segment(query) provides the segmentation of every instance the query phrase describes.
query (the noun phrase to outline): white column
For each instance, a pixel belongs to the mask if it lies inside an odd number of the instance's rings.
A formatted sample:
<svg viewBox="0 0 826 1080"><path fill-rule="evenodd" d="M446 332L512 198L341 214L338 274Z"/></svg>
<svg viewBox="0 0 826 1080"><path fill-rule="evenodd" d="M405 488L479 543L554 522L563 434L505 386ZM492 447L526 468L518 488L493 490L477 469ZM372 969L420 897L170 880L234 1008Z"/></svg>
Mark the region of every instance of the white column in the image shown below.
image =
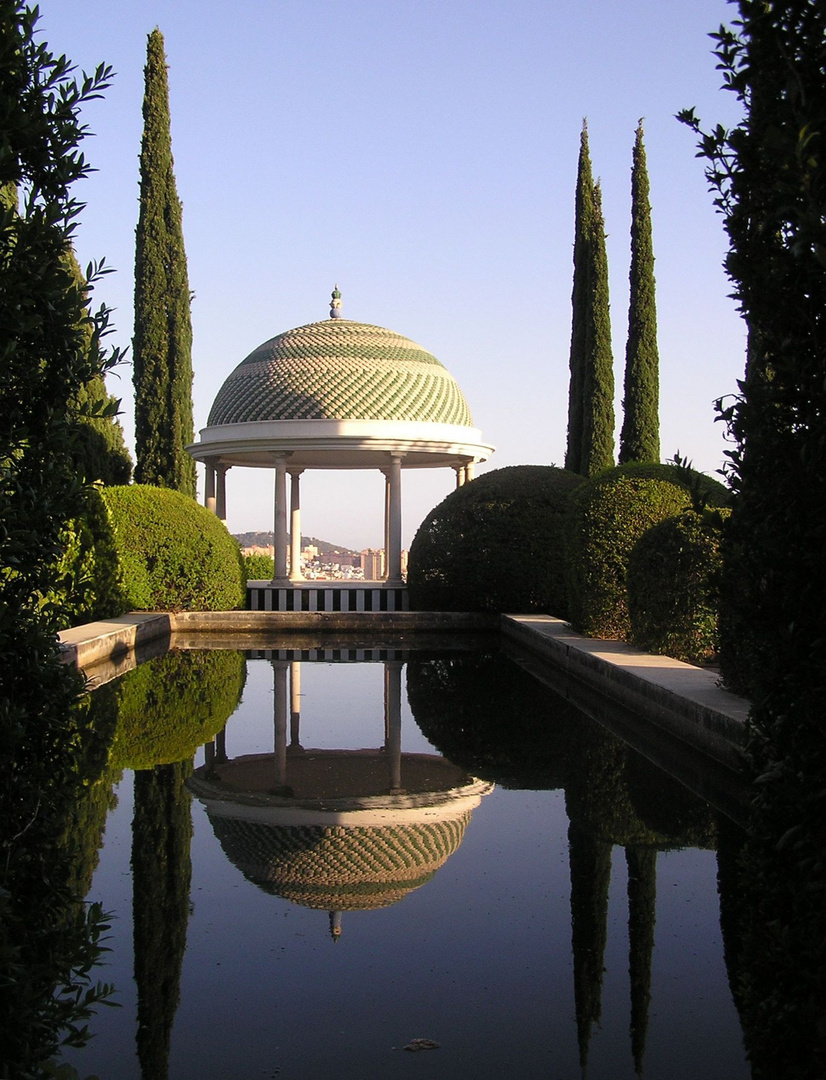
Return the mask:
<svg viewBox="0 0 826 1080"><path fill-rule="evenodd" d="M287 512L286 457L278 454L275 459L274 529L274 581L284 585L288 583L287 570Z"/></svg>
<svg viewBox="0 0 826 1080"><path fill-rule="evenodd" d="M216 513L216 507L215 486L216 476L214 463L210 458L204 461L205 469L205 507L213 513Z"/></svg>
<svg viewBox="0 0 826 1080"><path fill-rule="evenodd" d="M472 459L466 463L465 468L465 482L469 482L473 480L475 476L475 463Z"/></svg>
<svg viewBox="0 0 826 1080"><path fill-rule="evenodd" d="M289 473L291 481L290 488L290 563L289 578L291 582L295 582L304 580L301 570L300 558L301 554L300 490L300 476L303 470L299 469L289 469Z"/></svg>
<svg viewBox="0 0 826 1080"><path fill-rule="evenodd" d="M401 679L402 661L385 661L384 671L385 748L390 771L390 792L401 791Z"/></svg>
<svg viewBox="0 0 826 1080"><path fill-rule="evenodd" d="M396 585L403 584L401 573L401 534L402 530L401 513L401 456L392 455L389 473L389 514L388 545L386 553L387 563L387 582Z"/></svg>
<svg viewBox="0 0 826 1080"><path fill-rule="evenodd" d="M453 467L456 474L456 487L457 489L464 485L466 479L465 466L463 465L457 465Z"/></svg>
<svg viewBox="0 0 826 1080"><path fill-rule="evenodd" d="M390 508L391 496L390 470L384 469L382 470L385 480L385 502L384 525L383 552L384 550L384 572L381 576L386 576L389 563L390 537L390 516L391 512Z"/></svg>
<svg viewBox="0 0 826 1080"><path fill-rule="evenodd" d="M231 466L221 463L217 467L216 515L226 524L226 474Z"/></svg>

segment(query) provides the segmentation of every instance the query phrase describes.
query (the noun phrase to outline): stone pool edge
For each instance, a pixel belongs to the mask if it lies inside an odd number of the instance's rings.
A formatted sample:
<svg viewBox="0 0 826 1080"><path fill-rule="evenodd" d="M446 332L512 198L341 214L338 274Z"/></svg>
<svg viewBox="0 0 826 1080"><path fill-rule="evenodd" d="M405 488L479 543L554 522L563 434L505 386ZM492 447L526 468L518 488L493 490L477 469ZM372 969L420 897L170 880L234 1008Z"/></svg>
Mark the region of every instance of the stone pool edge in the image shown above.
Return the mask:
<svg viewBox="0 0 826 1080"><path fill-rule="evenodd" d="M500 617L496 614L440 612L274 612L241 610L222 612L174 612L166 613L136 612L75 627L59 633L58 638L62 661L84 669L125 654L151 642L171 638L174 633L258 633L264 631L291 632L302 631L371 633L497 631L500 627Z"/></svg>
<svg viewBox="0 0 826 1080"><path fill-rule="evenodd" d="M750 702L722 688L717 674L668 657L645 653L623 642L588 638L576 632L563 620L543 615L502 615L501 620L502 635L572 677L605 693L607 697L686 743L701 749L723 763L736 768L741 762Z"/></svg>
<svg viewBox="0 0 826 1080"><path fill-rule="evenodd" d="M227 612L132 613L63 631L59 636L62 659L83 669L124 656L154 642L170 641L175 633L323 632L369 633L499 631L502 637L577 680L590 686L689 745L697 747L731 767L739 765L750 703L720 687L715 673L663 656L650 655L621 642L587 638L571 629L563 620L545 615L488 615L481 613L424 612Z"/></svg>

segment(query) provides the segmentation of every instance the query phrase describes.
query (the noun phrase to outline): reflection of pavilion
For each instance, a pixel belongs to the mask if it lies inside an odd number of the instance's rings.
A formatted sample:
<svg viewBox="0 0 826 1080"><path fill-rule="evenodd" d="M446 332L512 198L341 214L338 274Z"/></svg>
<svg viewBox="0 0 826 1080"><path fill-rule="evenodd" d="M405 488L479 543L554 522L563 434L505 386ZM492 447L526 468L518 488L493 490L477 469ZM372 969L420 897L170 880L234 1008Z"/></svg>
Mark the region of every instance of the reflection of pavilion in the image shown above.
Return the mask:
<svg viewBox="0 0 826 1080"><path fill-rule="evenodd" d="M205 806L215 833L229 859L256 885L300 905L329 911L333 938L340 936L342 911L387 907L428 881L459 845L473 810L494 785L474 778L439 755L401 753L401 659L384 661L384 744L376 749L330 750L303 748L300 742L300 662L274 658L274 752L228 759L225 732L206 748L206 762L188 782Z"/></svg>

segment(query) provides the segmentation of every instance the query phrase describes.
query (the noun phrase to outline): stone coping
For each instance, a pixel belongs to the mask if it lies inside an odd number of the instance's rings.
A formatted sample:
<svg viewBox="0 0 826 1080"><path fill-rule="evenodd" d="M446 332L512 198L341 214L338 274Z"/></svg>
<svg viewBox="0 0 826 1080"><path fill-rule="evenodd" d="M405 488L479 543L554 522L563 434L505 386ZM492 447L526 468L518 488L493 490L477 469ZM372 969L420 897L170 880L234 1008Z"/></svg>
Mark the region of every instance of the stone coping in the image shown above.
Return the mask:
<svg viewBox="0 0 826 1080"><path fill-rule="evenodd" d="M717 674L667 657L648 654L621 642L590 639L573 631L565 621L545 615L494 615L441 612L289 612L235 611L227 612L134 613L66 630L59 635L63 659L87 671L97 664L99 673L106 660L113 666L111 677L127 669L139 648L150 655L178 637L184 646L199 638L226 648L228 634L356 634L371 637L416 633L447 634L471 631L499 631L503 638L534 657L538 664L548 663L568 678L603 694L629 712L733 770L740 767L750 702L719 687Z"/></svg>
<svg viewBox="0 0 826 1080"><path fill-rule="evenodd" d="M722 762L737 767L743 758L741 753L750 706L748 701L722 688L715 673L666 656L648 654L622 642L592 639L575 632L563 620L541 615L502 615L501 627L504 637L548 660L565 674L595 687L633 712L695 747L699 746Z"/></svg>
<svg viewBox="0 0 826 1080"><path fill-rule="evenodd" d="M76 627L59 633L59 643L63 661L85 669L105 661L119 658L153 642L171 639L173 634L205 633L211 635L242 634L314 632L323 633L353 633L374 635L419 632L435 633L495 630L499 629L499 616L480 613L420 612L275 612L242 610L221 612L177 612L163 613L137 612Z"/></svg>

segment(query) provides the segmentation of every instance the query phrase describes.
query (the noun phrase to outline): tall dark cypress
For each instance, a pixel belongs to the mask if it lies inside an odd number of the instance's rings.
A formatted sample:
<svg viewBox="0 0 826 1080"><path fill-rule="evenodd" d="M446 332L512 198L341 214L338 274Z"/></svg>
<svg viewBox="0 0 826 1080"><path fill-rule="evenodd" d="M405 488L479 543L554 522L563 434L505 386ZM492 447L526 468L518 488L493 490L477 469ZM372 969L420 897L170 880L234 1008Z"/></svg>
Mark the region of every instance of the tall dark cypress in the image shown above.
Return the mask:
<svg viewBox="0 0 826 1080"><path fill-rule="evenodd" d="M588 242L588 270L584 360L582 379L582 445L579 472L586 476L593 476L614 465L614 384L610 318L608 271L604 222L600 187L598 182L593 188L593 214Z"/></svg>
<svg viewBox="0 0 826 1080"><path fill-rule="evenodd" d="M134 974L138 995L137 1051L143 1080L166 1080L173 1024L180 996L180 981L188 927L191 877L191 800L184 782L193 769L190 761L135 771L134 781L134 811L132 837Z"/></svg>
<svg viewBox="0 0 826 1080"><path fill-rule="evenodd" d="M631 188L632 198L630 287L629 318L624 387L624 418L620 438L619 460L621 464L633 462L650 463L660 461L659 416L659 366L653 248L647 167L641 119L637 128L633 156Z"/></svg>
<svg viewBox="0 0 826 1080"><path fill-rule="evenodd" d="M656 874L657 848L635 844L625 847L628 871L629 939L629 972L631 999L630 1035L636 1074L642 1076L651 995L652 963L656 914Z"/></svg>
<svg viewBox="0 0 826 1080"><path fill-rule="evenodd" d="M195 463L184 447L193 440L190 293L182 226L181 204L177 194L172 158L167 72L163 38L157 27L148 37L143 108L144 126L140 159L140 213L136 233L134 367L136 439L135 481L175 489L195 497Z"/></svg>
<svg viewBox="0 0 826 1080"><path fill-rule="evenodd" d="M571 338L568 425L568 432L565 467L575 472L581 472L582 432L582 388L586 334L585 329L586 312L588 305L588 260L589 243L593 214L593 194L594 188L589 149L587 121L583 121L579 153L575 202L574 271L572 298L572 333Z"/></svg>

